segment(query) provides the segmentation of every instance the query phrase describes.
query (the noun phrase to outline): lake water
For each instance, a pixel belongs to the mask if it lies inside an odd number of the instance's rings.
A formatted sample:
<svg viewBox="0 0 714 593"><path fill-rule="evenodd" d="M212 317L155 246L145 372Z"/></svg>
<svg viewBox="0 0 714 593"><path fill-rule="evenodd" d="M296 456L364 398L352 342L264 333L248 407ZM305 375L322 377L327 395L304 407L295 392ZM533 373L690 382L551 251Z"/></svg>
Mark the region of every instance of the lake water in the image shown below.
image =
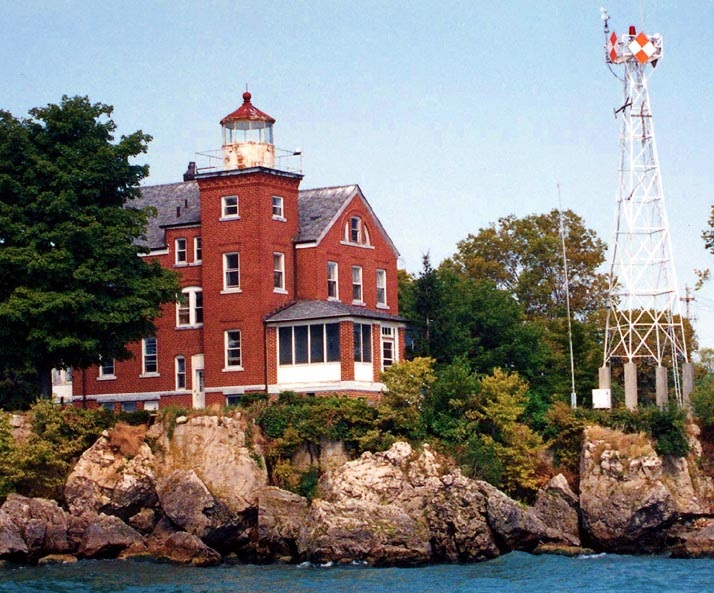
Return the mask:
<svg viewBox="0 0 714 593"><path fill-rule="evenodd" d="M279 593L370 593L375 592L404 593L517 593L526 592L549 593L656 593L708 592L714 587L714 560L677 560L660 557L642 557L599 555L570 558L558 556L534 556L522 553L513 553L488 562L466 565L440 565L408 569L341 566L324 567L304 566L265 566L243 565L201 569L134 561L85 561L70 565L35 568L26 567L0 570L0 593L56 592L69 593Z"/></svg>

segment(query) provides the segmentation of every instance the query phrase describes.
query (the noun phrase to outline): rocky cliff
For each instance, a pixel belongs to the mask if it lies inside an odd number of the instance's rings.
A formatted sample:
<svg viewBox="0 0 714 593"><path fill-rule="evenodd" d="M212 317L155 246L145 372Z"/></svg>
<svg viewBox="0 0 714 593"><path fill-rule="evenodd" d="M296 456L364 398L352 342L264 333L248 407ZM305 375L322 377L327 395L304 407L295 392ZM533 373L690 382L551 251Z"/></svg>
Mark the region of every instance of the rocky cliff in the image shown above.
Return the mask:
<svg viewBox="0 0 714 593"><path fill-rule="evenodd" d="M0 508L0 560L31 562L78 558L149 557L203 566L233 559L256 561L366 562L375 565L413 565L437 561L459 562L485 560L513 550L577 552L585 544L599 550L621 552L669 552L682 556L710 555L714 550L712 483L698 469L696 449L689 459L658 457L645 437L592 428L586 430L581 459L580 495L574 493L563 476L555 476L538 494L534 507L525 507L486 483L465 478L450 461L426 446L418 450L401 441L383 453L366 453L351 462L338 455L325 465L316 496L312 501L269 485L259 443L248 436L258 432L237 412L231 416L198 416L152 426L148 431L121 425L104 435L80 458L65 487L66 509L51 501L11 495Z"/></svg>

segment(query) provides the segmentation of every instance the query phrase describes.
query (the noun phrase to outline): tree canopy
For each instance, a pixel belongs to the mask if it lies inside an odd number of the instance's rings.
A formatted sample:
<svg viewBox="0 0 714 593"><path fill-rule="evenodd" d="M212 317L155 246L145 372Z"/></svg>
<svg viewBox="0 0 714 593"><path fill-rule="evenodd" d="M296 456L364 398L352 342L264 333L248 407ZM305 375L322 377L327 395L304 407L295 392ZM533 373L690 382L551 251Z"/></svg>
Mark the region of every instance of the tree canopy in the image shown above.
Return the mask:
<svg viewBox="0 0 714 593"><path fill-rule="evenodd" d="M516 298L529 318L556 318L563 317L566 304L564 267L560 229L560 210L554 209L546 214L534 214L521 218L511 215L499 219L497 223L481 229L458 243L458 249L452 261L461 273L475 280L491 279L499 289L504 289ZM567 259L571 310L574 317L582 319L604 307L607 293L607 276L596 271L604 260L605 244L594 231L586 227L582 218L569 209L563 212L563 234Z"/></svg>
<svg viewBox="0 0 714 593"><path fill-rule="evenodd" d="M6 111L0 111L0 369L5 377L28 372L36 373L46 395L51 369L69 366L84 368L108 358L124 359L129 356L127 344L155 332L153 321L160 313L161 305L175 300L179 289L175 274L140 256L145 251L137 242L144 234L150 212L132 207L129 202L139 195L139 183L148 173L148 166L133 164L133 158L145 152L151 137L139 131L115 140L111 106L90 102L87 97L64 97L60 103L30 110L28 118L19 119Z"/></svg>

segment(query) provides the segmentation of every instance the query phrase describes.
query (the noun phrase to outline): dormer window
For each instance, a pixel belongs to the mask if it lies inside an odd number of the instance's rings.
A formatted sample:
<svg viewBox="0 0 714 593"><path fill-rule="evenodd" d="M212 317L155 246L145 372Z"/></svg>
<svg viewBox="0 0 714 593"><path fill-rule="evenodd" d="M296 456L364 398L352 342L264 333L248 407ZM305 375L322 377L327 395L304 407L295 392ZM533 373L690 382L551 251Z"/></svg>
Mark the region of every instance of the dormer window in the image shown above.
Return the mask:
<svg viewBox="0 0 714 593"><path fill-rule="evenodd" d="M344 240L348 243L360 245L370 245L370 239L368 229L359 216L353 216L346 222L345 227Z"/></svg>

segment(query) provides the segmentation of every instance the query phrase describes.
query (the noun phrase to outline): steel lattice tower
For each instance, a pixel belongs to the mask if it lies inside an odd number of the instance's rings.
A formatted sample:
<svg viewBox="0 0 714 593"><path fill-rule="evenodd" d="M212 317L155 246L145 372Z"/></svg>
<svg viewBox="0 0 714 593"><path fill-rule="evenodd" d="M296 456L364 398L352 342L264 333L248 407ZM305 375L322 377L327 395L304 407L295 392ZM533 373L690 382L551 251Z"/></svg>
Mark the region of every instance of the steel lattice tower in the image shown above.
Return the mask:
<svg viewBox="0 0 714 593"><path fill-rule="evenodd" d="M648 74L662 56L662 38L659 34L648 36L630 27L629 32L619 37L615 33L609 34L607 17L604 13L607 41L606 60L610 69L623 83L624 99L622 106L614 112L621 120L619 171L614 239L609 272L609 292L604 351L604 364L601 370L600 387L609 387L609 365L615 357L625 362L625 387L626 405L631 408L637 407L637 360L648 359L656 364L656 387L658 404L663 405L668 397L668 374L664 363L671 364L675 395L681 406L680 364L688 361L668 223L660 174L652 114L647 85ZM625 70L620 77L615 68ZM603 369L607 374L607 380L603 381Z"/></svg>

